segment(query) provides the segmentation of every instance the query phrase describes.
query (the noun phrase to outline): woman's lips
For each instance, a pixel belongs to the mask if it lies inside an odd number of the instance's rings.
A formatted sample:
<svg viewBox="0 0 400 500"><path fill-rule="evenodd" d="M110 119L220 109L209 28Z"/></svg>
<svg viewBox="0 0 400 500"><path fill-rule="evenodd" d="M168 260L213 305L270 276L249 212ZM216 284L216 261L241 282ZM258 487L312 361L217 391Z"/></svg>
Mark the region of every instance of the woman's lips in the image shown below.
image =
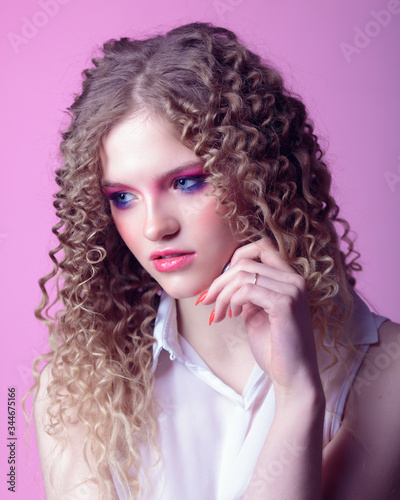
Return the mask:
<svg viewBox="0 0 400 500"><path fill-rule="evenodd" d="M191 264L195 257L195 253L188 253L184 254L176 255L172 254L161 258L152 259L152 263L155 269L160 272L167 272L179 270Z"/></svg>

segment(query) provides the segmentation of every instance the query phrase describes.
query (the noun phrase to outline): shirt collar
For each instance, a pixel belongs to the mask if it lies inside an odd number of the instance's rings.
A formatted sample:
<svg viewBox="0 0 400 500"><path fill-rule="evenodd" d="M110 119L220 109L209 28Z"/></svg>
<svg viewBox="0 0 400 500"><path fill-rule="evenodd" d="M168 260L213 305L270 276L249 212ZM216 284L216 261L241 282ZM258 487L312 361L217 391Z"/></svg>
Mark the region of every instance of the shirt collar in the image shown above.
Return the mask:
<svg viewBox="0 0 400 500"><path fill-rule="evenodd" d="M153 345L153 362L152 371L155 372L160 354L163 348L164 349L169 352L171 360L177 359L182 362L184 357L178 338L178 334L176 308L175 300L164 291L163 291L161 296L156 318L153 335L156 341Z"/></svg>
<svg viewBox="0 0 400 500"><path fill-rule="evenodd" d="M166 350L169 354L171 360L177 360L183 364L199 378L201 379L216 391L229 398L240 405L246 410L250 407L258 393L259 387L266 375L261 368L256 365L251 375L244 391L243 395L237 394L234 390L219 379L207 366L192 347L182 339L182 346L179 340L179 335L177 326L176 301L165 292L163 291L161 297L154 328L153 335L156 341L153 345L153 361L152 370L155 374L162 349Z"/></svg>
<svg viewBox="0 0 400 500"><path fill-rule="evenodd" d="M371 344L378 342L378 336L377 325L373 314L363 300L354 292L352 292L354 301L354 305L351 322L354 327L351 337L354 345ZM332 337L332 329L329 327L328 337L323 339L322 343L326 346L333 347L335 343ZM343 333L339 338L340 342L345 345L349 345L345 335Z"/></svg>
<svg viewBox="0 0 400 500"><path fill-rule="evenodd" d="M178 337L178 333L175 300L163 291L161 297L157 313L153 335L157 342L153 346L153 362L152 371L154 372L157 366L159 356L163 348L169 352L171 360L177 359L183 363L184 355ZM372 344L378 342L378 334L376 322L373 314L363 300L353 291L354 305L352 320L355 327L352 336L352 340L355 345L368 344ZM328 338L324 338L323 343L325 346L332 347L335 345L333 338L329 336L331 329L328 334ZM339 341L345 345L348 345L345 335L342 334Z"/></svg>

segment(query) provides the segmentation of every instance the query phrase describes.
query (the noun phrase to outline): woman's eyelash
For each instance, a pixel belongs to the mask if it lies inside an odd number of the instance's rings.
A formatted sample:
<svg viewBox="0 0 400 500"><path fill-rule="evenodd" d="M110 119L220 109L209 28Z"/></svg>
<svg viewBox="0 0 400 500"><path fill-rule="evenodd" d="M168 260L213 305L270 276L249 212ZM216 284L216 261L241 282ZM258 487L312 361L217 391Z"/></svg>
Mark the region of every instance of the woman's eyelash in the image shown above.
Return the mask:
<svg viewBox="0 0 400 500"><path fill-rule="evenodd" d="M204 187L206 183L206 177L208 176L204 175L188 176L176 178L173 182L173 188L185 193L192 192L196 191Z"/></svg>
<svg viewBox="0 0 400 500"><path fill-rule="evenodd" d="M205 186L206 182L207 175L201 174L203 175L199 175L180 177L173 180L172 187L176 190L185 193L192 193L197 191L201 189ZM127 192L120 191L122 192L116 192L107 196L114 207L121 210L129 208L136 197L134 194Z"/></svg>
<svg viewBox="0 0 400 500"><path fill-rule="evenodd" d="M135 197L133 194L125 192L117 192L108 196L109 199L114 206L115 207L119 209L124 209L129 208L132 202Z"/></svg>

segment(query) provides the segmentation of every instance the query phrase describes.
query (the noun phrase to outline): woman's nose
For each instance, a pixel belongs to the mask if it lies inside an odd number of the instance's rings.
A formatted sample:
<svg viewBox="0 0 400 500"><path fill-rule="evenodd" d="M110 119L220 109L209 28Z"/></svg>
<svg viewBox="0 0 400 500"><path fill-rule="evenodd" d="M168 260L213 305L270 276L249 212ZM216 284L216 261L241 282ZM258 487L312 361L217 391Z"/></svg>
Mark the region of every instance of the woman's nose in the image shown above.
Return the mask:
<svg viewBox="0 0 400 500"><path fill-rule="evenodd" d="M143 226L143 235L148 239L152 241L157 241L169 236L172 236L178 232L180 228L179 220L178 219L173 208L167 203L162 203L160 199L147 203L145 218Z"/></svg>

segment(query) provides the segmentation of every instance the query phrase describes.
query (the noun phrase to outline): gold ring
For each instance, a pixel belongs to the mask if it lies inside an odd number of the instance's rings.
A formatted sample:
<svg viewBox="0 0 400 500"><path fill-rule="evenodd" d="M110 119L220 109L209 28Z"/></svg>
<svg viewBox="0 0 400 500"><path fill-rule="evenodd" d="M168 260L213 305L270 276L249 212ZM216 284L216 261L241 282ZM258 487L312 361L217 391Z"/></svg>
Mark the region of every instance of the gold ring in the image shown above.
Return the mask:
<svg viewBox="0 0 400 500"><path fill-rule="evenodd" d="M258 276L259 278L259 273L255 273L254 281L253 284L255 285L257 284Z"/></svg>

